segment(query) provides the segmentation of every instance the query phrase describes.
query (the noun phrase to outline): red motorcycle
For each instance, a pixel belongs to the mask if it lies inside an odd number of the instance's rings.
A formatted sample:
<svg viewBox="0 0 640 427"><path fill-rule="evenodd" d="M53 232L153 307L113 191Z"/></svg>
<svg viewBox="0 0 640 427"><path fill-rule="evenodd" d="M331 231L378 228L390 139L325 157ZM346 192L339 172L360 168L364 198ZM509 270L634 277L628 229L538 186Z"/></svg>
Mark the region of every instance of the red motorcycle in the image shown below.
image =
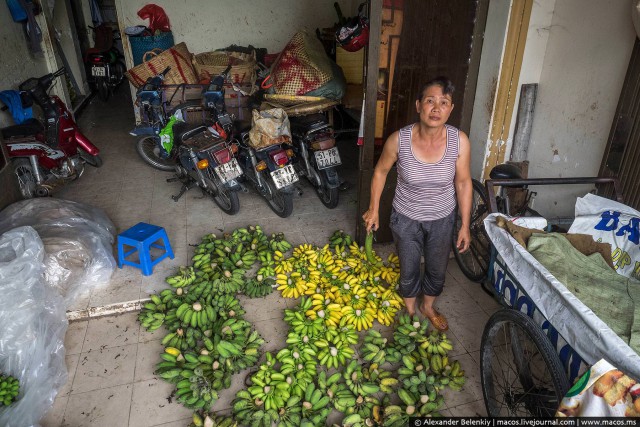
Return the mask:
<svg viewBox="0 0 640 427"><path fill-rule="evenodd" d="M98 149L79 129L71 113L61 99L55 95L49 96L48 91L56 77L64 75L64 67L57 71L38 78L31 78L20 84L19 88L22 93L23 107L28 107L34 102L41 108L44 116L44 123L35 119L29 119L22 123L0 129L18 180L20 190L24 198L49 196L57 188L69 181L79 178L83 173L85 163L98 168L103 164Z"/></svg>

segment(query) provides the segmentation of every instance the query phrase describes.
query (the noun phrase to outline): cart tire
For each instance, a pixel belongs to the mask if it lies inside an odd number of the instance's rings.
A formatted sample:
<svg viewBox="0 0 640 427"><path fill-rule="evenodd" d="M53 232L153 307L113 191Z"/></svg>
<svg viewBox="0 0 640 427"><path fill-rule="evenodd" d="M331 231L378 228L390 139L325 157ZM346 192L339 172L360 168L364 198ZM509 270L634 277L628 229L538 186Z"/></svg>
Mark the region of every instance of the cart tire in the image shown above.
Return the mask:
<svg viewBox="0 0 640 427"><path fill-rule="evenodd" d="M477 282L482 281L487 275L491 252L490 247L490 241L484 227L484 219L489 211L488 197L482 184L478 180L472 180L473 196L470 227L471 241L469 249L465 253L460 253L457 247L458 234L462 223L462 219L456 211L456 221L452 238L452 249L456 260L463 274L470 280Z"/></svg>
<svg viewBox="0 0 640 427"><path fill-rule="evenodd" d="M485 326L482 338L480 361L481 380L484 399L488 417L520 416L553 417L562 399L570 387L565 371L551 342L534 321L523 313L513 309L503 309L493 314Z"/></svg>

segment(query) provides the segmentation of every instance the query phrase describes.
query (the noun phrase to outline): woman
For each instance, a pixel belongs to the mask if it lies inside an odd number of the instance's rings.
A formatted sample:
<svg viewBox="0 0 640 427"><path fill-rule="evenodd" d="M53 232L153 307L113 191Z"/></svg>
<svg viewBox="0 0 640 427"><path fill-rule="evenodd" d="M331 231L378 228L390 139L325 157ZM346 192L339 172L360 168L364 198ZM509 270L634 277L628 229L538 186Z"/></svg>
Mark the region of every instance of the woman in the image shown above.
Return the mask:
<svg viewBox="0 0 640 427"><path fill-rule="evenodd" d="M455 218L456 200L463 224L458 234L457 247L462 253L468 249L470 242L470 213L472 201L472 184L470 174L470 142L465 133L446 123L454 107L452 100L454 88L450 80L444 77L438 77L425 84L416 101L416 108L420 118L418 123L413 124L391 134L384 145L383 152L375 168L371 186L370 206L363 216L368 231L379 227L379 201L389 170L397 162L398 181L393 202L390 226L396 244L401 266L399 293L403 298L409 315L415 315L416 297L422 295L420 310L439 331L448 330L447 319L434 308L434 300L441 294L444 284ZM421 280L421 256L425 258L425 273Z"/></svg>

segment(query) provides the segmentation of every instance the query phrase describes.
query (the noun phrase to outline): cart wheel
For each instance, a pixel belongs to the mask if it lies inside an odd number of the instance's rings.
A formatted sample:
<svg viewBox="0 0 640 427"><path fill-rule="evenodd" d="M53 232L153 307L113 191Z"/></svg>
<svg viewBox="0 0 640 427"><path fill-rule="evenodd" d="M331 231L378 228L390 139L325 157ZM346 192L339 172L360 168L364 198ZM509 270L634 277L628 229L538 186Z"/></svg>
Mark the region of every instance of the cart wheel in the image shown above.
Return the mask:
<svg viewBox="0 0 640 427"><path fill-rule="evenodd" d="M463 253L459 252L456 245L459 231L462 223L461 217L456 214L456 221L452 241L452 248L456 260L463 274L470 280L478 282L483 280L487 275L491 252L489 240L484 228L484 219L488 213L488 198L482 184L476 180L472 180L473 190L473 195L470 226L471 242L469 249Z"/></svg>
<svg viewBox="0 0 640 427"><path fill-rule="evenodd" d="M525 416L548 417L554 416L561 400L569 388L569 383L564 369L551 343L536 323L523 313L512 309L504 309L495 313L489 320L484 330L482 338L480 367L483 393L488 416L494 417L507 416Z"/></svg>

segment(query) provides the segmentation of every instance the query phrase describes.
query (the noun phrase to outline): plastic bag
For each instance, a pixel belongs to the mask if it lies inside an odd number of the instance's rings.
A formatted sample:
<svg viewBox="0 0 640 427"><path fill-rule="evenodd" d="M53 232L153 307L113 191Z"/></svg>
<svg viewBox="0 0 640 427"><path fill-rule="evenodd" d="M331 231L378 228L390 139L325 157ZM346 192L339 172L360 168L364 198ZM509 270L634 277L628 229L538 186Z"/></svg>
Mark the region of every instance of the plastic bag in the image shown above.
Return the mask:
<svg viewBox="0 0 640 427"><path fill-rule="evenodd" d="M19 227L0 235L0 326L0 371L17 378L20 382L20 392L16 402L0 410L0 425L7 427L35 426L51 407L58 391L67 381L67 374L65 360L64 339L68 325L63 298L42 279L45 254L43 244L35 230L30 227Z"/></svg>
<svg viewBox="0 0 640 427"><path fill-rule="evenodd" d="M624 276L640 280L640 213L632 208L621 203L591 194L587 194L583 197L577 199L575 209L575 219L570 228L568 233L579 233L592 235L594 240L612 244L612 257L616 271Z"/></svg>
<svg viewBox="0 0 640 427"><path fill-rule="evenodd" d="M163 8L155 4L148 4L137 12L138 16L142 19L149 19L148 27L151 33L155 34L156 30L163 32L170 32L170 25L169 20Z"/></svg>
<svg viewBox="0 0 640 427"><path fill-rule="evenodd" d="M265 110L264 111L253 110L252 127L249 133L250 141L252 146L257 149L266 147L271 145L283 143L289 143L291 139L290 123L286 112L280 108Z"/></svg>
<svg viewBox="0 0 640 427"><path fill-rule="evenodd" d="M36 198L17 202L0 211L0 234L20 226L31 226L37 231L45 247L44 267L45 280L64 298L65 307L69 307L80 294L103 285L107 284L116 266L112 248L116 228L101 209L62 199L46 198Z"/></svg>

